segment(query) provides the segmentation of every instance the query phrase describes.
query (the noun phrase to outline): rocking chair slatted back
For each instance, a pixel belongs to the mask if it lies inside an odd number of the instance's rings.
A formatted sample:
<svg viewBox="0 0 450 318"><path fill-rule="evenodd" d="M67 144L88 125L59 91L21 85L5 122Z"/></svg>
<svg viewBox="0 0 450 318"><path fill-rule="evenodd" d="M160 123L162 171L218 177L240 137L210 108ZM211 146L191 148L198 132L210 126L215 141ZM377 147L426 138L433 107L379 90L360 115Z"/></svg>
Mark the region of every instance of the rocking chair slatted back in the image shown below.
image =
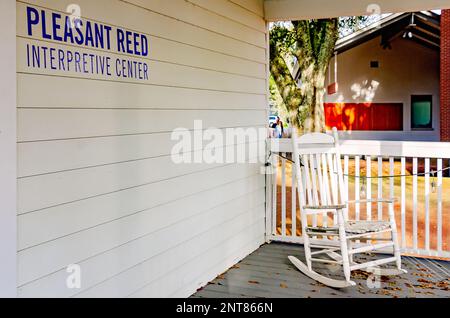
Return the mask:
<svg viewBox="0 0 450 318"><path fill-rule="evenodd" d="M293 142L293 154L296 167L295 172L296 172L299 194L300 206L302 213L311 214L317 214L317 213L304 211L306 206L324 208L331 205L344 205L347 201L347 193L344 181L337 131L334 131L334 136L317 133L308 134L298 137L294 131L292 140ZM318 209L320 213L324 213L323 226L328 226L328 218L325 217L326 213ZM315 215L313 218L313 226L317 226L317 219Z"/></svg>

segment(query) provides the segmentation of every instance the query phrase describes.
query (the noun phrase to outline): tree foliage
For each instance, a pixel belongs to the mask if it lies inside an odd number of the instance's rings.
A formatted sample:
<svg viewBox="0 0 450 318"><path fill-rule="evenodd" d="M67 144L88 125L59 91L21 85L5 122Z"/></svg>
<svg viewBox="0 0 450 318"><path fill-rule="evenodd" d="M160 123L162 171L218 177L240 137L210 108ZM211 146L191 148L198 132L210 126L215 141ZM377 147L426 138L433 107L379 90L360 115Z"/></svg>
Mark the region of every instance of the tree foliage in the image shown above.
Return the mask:
<svg viewBox="0 0 450 318"><path fill-rule="evenodd" d="M346 18L336 19L324 19L297 21L293 21L289 23L275 23L272 27L270 33L270 66L271 74L287 109L289 119L293 125L306 132L320 132L325 130L325 119L323 105L325 90L325 77L329 63L334 53L336 43L343 28L356 28L364 18ZM300 76L298 83L290 70L289 60L293 59L296 63Z"/></svg>

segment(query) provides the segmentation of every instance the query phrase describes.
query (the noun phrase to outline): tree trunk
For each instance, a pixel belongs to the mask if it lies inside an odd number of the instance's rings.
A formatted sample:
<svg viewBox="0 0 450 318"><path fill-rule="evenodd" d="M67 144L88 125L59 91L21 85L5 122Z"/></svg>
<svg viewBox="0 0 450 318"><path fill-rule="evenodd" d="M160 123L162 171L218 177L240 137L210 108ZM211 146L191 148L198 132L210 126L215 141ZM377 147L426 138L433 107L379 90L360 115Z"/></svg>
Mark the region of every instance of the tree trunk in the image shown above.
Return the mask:
<svg viewBox="0 0 450 318"><path fill-rule="evenodd" d="M325 79L329 63L333 54L339 31L337 19L328 19L326 20L296 21L292 22L295 30L289 32L275 28L271 36L270 51L271 55L270 64L272 75L288 111L291 123L305 133L314 132L325 132L324 98L325 94ZM283 57L287 50L291 52L297 59L301 76L299 86L290 72ZM296 40L294 46L288 33ZM286 46L291 47L286 50Z"/></svg>
<svg viewBox="0 0 450 318"><path fill-rule="evenodd" d="M316 132L325 132L325 117L323 105L325 92L325 80L326 70L318 68L313 64L309 68L302 73L300 81L301 82L300 89L304 97L303 100L303 107L309 109L309 113L307 117L305 115L303 124L299 126L305 133Z"/></svg>
<svg viewBox="0 0 450 318"><path fill-rule="evenodd" d="M303 128L305 120L310 116L311 112L310 104L304 103L304 95L294 79L289 69L280 53L275 50L273 50L270 66L272 75L276 84L276 85L286 107L289 119L292 124L300 128Z"/></svg>
<svg viewBox="0 0 450 318"><path fill-rule="evenodd" d="M326 72L319 69L314 74L315 79L314 94L315 97L313 113L314 122L314 126L310 131L319 132L324 132L326 127L325 126L324 102L325 90L325 76Z"/></svg>

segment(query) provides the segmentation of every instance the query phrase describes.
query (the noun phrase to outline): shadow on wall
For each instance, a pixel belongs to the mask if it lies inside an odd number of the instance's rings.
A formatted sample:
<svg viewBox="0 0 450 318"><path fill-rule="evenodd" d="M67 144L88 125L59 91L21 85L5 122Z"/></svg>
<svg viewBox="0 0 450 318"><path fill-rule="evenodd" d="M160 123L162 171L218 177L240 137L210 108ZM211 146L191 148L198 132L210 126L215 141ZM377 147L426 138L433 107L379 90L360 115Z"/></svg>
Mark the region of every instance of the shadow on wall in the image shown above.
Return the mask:
<svg viewBox="0 0 450 318"><path fill-rule="evenodd" d="M368 103L324 103L324 109L325 113L327 130L337 127L341 131L403 131L403 103Z"/></svg>

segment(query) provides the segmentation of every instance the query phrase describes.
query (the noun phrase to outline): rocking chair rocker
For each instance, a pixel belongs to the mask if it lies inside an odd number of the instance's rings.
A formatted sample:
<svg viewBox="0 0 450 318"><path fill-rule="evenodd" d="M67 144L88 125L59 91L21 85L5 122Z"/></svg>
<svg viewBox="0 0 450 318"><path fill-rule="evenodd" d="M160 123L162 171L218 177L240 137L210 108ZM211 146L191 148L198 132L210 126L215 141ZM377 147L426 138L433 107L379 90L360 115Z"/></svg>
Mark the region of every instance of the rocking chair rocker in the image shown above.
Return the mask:
<svg viewBox="0 0 450 318"><path fill-rule="evenodd" d="M397 236L397 230L394 212L394 199L347 201L347 193L345 187L341 162L337 130L333 129L333 137L327 134L313 133L298 137L296 131L292 131L293 153L298 193L300 204L303 240L306 260L306 265L293 255L288 258L302 273L323 284L335 288L343 288L356 285L351 279L351 271L362 270L382 276L393 276L405 273L401 265L401 256ZM389 221L348 221L348 203L370 203L372 202L381 202L389 205ZM312 267L313 262L342 265L345 280L332 279L315 272ZM392 247L394 256L364 263L358 263L354 261L354 255ZM396 269L383 269L377 266L395 262ZM332 213L335 226L328 227L328 213ZM317 226L317 218L319 214L323 215L323 226ZM390 233L390 239L382 238L372 238ZM327 255L330 259L314 258L321 254ZM366 243L355 246L355 241L366 241ZM308 215L313 221L312 227L308 225ZM330 240L320 240L316 237L334 238ZM377 241L376 245L370 242L370 238ZM315 252L310 249L321 249Z"/></svg>

